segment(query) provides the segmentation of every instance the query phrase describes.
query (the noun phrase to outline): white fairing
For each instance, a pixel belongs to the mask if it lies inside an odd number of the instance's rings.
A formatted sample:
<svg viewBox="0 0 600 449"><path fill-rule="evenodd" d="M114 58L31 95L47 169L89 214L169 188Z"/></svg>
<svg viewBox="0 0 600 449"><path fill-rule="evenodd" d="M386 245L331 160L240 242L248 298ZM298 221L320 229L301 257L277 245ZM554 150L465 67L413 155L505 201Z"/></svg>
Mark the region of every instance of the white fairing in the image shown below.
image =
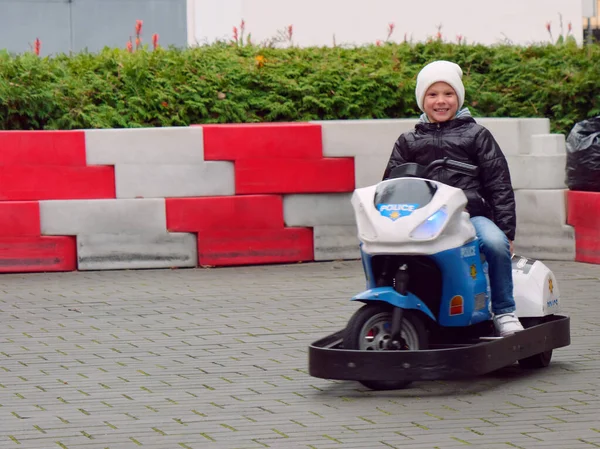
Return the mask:
<svg viewBox="0 0 600 449"><path fill-rule="evenodd" d="M359 239L363 245L362 249L365 253L373 255L382 254L416 254L429 255L450 249L459 247L472 240L476 237L475 229L470 221L470 216L464 211L467 203L467 199L462 190L434 181L424 180L436 185L438 190L431 202L425 206L416 210L410 215L393 220L382 215L377 209L374 203L374 199L377 185L356 189L352 197L352 203L355 214ZM431 216L444 207L448 217L443 226L437 234L426 240L418 240L411 237L412 233ZM382 181L379 185L384 185L395 180Z"/></svg>
<svg viewBox="0 0 600 449"><path fill-rule="evenodd" d="M460 247L476 239L476 232L465 209L467 198L462 190L434 181L417 178L411 178L429 182L437 186L437 191L429 204L408 212L407 216L386 216L377 209L374 200L377 187L396 180L383 181L379 184L355 190L352 199L359 237L364 253L372 255L392 255L396 254L411 255L431 255L444 251ZM513 262L514 295L516 304L516 314L520 317L536 317L560 313L560 296L557 282L553 274L542 262L515 255ZM445 219L440 221L434 232L426 237L414 238L415 230L442 208L446 214Z"/></svg>
<svg viewBox="0 0 600 449"><path fill-rule="evenodd" d="M561 313L560 294L557 281L552 272L540 261L533 260L518 256L513 257L513 270L514 294L516 305L516 313L520 318L525 317L535 317Z"/></svg>

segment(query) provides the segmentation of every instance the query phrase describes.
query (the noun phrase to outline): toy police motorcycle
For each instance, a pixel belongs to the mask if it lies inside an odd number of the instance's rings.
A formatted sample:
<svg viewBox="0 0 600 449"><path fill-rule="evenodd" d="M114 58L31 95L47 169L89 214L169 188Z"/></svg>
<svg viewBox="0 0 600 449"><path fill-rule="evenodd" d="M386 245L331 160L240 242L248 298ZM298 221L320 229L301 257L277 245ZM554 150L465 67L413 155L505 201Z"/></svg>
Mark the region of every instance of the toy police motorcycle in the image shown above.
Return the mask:
<svg viewBox="0 0 600 449"><path fill-rule="evenodd" d="M548 366L554 349L570 345L570 319L560 314L560 296L555 276L542 262L518 256L512 258L516 313L526 330L502 338L496 337L492 319L487 263L480 252L475 230L465 209L467 198L462 190L426 178L430 171L441 166L466 174L477 174L478 167L444 158L425 167L411 163L396 167L389 179L372 186L355 190L352 198L367 286L367 290L351 299L365 303L351 318L346 328L313 343L309 348L309 374L318 378L360 381L366 387L377 390L404 388L412 381L460 378L488 373L517 362L524 368L540 368Z"/></svg>

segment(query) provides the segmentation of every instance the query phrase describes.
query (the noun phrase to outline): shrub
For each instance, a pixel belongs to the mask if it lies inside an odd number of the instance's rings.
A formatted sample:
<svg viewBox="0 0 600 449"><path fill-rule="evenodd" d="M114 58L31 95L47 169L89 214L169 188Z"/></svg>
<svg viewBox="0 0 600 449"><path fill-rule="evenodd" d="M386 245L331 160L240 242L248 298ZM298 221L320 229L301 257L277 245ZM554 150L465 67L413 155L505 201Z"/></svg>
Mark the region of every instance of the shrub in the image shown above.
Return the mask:
<svg viewBox="0 0 600 449"><path fill-rule="evenodd" d="M32 53L18 55L0 54L0 129L67 129L184 126L192 124L416 117L419 113L414 97L415 77L422 66L435 59L451 59L463 67L467 96L465 104L475 116L496 117L545 117L551 120L553 131L566 133L579 120L600 114L600 46L579 47L573 43L524 47L504 45L491 47L479 45L452 44L435 40L425 43L386 43L355 48L273 48L250 45L230 45L223 43L186 49L140 48L134 52L108 48L96 54L83 53L41 58Z"/></svg>

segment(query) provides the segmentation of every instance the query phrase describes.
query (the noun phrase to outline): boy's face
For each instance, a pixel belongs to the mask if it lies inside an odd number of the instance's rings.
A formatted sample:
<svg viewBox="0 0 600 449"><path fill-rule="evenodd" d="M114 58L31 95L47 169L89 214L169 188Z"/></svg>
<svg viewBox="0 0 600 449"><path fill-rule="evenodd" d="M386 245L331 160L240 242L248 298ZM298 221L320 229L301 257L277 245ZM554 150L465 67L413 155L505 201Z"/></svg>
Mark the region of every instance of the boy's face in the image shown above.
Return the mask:
<svg viewBox="0 0 600 449"><path fill-rule="evenodd" d="M458 109L458 97L452 87L446 83L442 82L437 82L429 87L425 95L423 103L424 112L426 113L430 121L434 123L445 122L455 117Z"/></svg>

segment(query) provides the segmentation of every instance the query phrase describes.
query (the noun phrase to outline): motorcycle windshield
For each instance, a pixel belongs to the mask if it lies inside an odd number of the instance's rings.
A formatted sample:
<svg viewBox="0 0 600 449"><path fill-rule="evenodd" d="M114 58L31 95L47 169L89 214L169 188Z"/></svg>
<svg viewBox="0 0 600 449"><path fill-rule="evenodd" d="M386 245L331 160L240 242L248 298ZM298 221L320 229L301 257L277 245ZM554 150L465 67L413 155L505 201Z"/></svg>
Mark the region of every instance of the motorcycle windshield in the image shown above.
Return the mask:
<svg viewBox="0 0 600 449"><path fill-rule="evenodd" d="M418 179L409 179L406 178L387 181L377 186L374 198L374 204L378 211L384 216L393 220L410 215L416 210L425 206L431 202L437 190L437 185L429 181Z"/></svg>

